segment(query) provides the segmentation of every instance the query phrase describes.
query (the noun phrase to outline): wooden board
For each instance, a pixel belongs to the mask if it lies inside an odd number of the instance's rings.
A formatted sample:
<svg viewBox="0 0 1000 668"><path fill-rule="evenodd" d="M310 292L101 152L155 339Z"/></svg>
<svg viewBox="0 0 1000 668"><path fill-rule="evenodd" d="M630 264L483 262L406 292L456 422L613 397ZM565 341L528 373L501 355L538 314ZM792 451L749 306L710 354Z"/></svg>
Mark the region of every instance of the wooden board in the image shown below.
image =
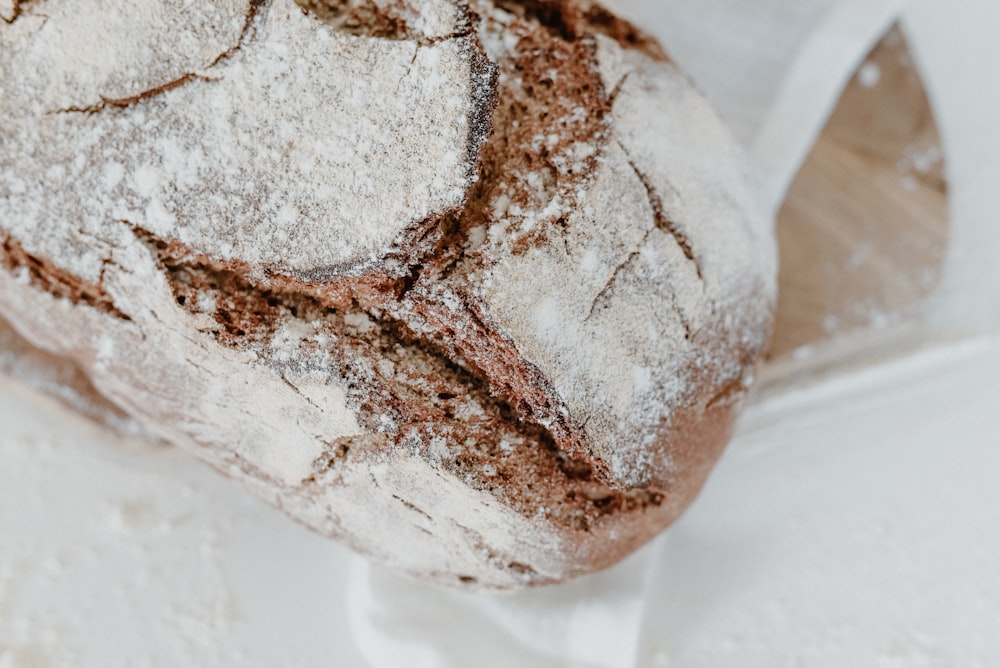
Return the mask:
<svg viewBox="0 0 1000 668"><path fill-rule="evenodd" d="M942 150L931 107L901 31L894 27L874 49L852 79L814 147L794 181L777 221L780 261L778 318L770 358L802 357L823 344L847 337L858 339L866 330L874 335L905 323L919 308L938 281L948 238L947 199Z"/></svg>

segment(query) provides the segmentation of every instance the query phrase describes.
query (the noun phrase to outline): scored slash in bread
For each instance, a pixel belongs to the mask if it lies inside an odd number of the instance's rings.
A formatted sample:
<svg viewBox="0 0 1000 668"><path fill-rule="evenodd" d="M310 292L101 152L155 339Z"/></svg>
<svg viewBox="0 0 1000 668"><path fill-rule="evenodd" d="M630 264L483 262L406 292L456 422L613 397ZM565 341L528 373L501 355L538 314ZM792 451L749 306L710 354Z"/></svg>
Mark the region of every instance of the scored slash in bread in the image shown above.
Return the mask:
<svg viewBox="0 0 1000 668"><path fill-rule="evenodd" d="M594 3L568 0L162 0L4 0L0 10L0 314L44 356L79 370L103 403L243 482L293 517L392 568L450 584L496 590L559 581L613 564L659 532L692 501L726 442L769 334L774 299L775 257L770 220L761 213L732 140L699 94L651 39Z"/></svg>

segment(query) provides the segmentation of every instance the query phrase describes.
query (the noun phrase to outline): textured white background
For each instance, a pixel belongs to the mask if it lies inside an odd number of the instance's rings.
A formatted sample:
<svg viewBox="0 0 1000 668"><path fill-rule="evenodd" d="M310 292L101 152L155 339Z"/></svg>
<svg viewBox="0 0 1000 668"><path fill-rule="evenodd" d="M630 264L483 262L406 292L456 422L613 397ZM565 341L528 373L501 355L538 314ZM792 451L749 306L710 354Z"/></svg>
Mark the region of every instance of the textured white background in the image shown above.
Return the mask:
<svg viewBox="0 0 1000 668"><path fill-rule="evenodd" d="M952 184L954 241L944 285L927 317L927 331L943 338L921 354L754 405L700 500L669 533L625 568L566 589L481 606L400 586L395 600L383 590L393 579L364 571L340 547L317 538L198 463L171 449L119 444L0 380L0 668L63 666L356 666L363 662L349 625L347 599L368 604L353 615L367 656L405 665L580 665L553 656L601 658L595 630L643 615L636 638L623 637L604 665L746 667L761 666L994 666L1000 664L1000 484L1000 227L995 221L1000 205L1000 85L999 8L993 0L916 0L905 20L942 124ZM646 576L645 597L609 596L609 583L638 590ZM535 611L529 623L548 632L544 643L524 629L524 611ZM397 617L378 606L397 601Z"/></svg>

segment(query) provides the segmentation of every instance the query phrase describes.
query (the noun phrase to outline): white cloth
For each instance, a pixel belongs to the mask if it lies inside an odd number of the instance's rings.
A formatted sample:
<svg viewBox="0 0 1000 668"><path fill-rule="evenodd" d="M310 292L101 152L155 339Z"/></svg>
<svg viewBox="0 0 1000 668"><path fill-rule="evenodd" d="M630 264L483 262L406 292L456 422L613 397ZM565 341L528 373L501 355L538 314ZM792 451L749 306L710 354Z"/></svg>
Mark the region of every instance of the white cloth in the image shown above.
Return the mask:
<svg viewBox="0 0 1000 668"><path fill-rule="evenodd" d="M1000 202L997 186L1000 181L1000 136L996 123L1000 115L1000 86L997 82L1000 47L996 29L1000 26L1000 7L995 0L914 0L904 16L904 26L931 97L944 144L951 211L949 248L941 283L928 310L928 325L936 332L948 337L1000 330L1000 225L996 220Z"/></svg>
<svg viewBox="0 0 1000 668"><path fill-rule="evenodd" d="M627 668L632 665L640 633L644 596L659 549L657 540L609 570L558 587L538 589L497 596L480 596L419 583L371 566L359 557L352 562L348 607L354 638L361 652L373 666L420 668L495 668L567 665L583 668Z"/></svg>

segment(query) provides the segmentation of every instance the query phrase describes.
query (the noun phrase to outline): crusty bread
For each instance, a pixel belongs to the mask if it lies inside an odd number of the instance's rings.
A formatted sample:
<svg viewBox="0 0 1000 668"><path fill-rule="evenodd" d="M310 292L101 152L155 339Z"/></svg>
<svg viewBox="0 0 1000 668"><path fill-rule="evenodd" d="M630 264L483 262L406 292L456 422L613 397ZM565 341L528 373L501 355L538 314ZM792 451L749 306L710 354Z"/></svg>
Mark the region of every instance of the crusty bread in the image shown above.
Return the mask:
<svg viewBox="0 0 1000 668"><path fill-rule="evenodd" d="M192 451L303 522L394 568L455 585L493 590L558 581L613 564L673 521L695 496L726 441L770 332L776 262L769 219L761 214L730 138L703 100L653 41L594 3L572 0L215 0L192 4L178 0L22 0L5 13L0 31L0 313L33 345L84 370L97 393L147 429Z"/></svg>

